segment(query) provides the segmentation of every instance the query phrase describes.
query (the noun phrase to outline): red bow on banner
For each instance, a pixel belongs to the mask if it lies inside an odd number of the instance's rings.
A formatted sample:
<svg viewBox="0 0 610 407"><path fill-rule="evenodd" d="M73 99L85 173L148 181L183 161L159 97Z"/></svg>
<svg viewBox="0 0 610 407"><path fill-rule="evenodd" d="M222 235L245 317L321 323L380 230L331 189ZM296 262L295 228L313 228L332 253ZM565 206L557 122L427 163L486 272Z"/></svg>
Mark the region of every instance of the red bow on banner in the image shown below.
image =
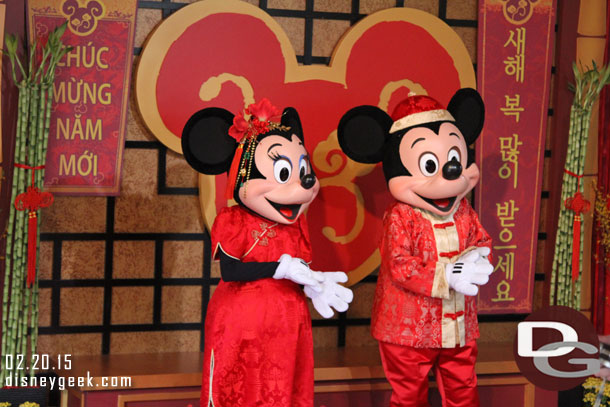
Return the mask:
<svg viewBox="0 0 610 407"><path fill-rule="evenodd" d="M15 200L14 205L17 210L22 211L28 210L28 261L27 284L30 288L35 281L36 271L37 231L37 209L50 206L53 202L53 195L49 192L41 192L35 185L35 171L45 168L42 166L32 167L30 166L16 163L15 167L32 170L32 184L27 189L27 191L18 195Z"/></svg>
<svg viewBox="0 0 610 407"><path fill-rule="evenodd" d="M573 237L572 254L572 281L575 282L578 278L579 273L580 253L581 219L580 214L588 212L590 208L590 202L584 198L583 194L579 191L580 187L580 181L582 177L565 169L563 170L571 176L578 178L578 184L577 191L574 196L566 199L564 203L566 209L574 211Z"/></svg>

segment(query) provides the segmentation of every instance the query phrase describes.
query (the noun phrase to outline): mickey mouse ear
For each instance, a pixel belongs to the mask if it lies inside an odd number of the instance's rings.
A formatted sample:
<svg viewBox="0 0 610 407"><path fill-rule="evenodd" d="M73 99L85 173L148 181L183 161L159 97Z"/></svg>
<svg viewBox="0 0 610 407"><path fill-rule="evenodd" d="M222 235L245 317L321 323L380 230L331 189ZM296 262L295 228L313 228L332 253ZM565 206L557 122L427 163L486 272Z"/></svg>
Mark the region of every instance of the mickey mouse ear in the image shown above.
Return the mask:
<svg viewBox="0 0 610 407"><path fill-rule="evenodd" d="M483 101L479 93L475 90L471 88L464 88L457 91L450 101L447 109L455 119L456 125L463 134L468 145L472 144L478 137L482 130L484 122L485 110Z"/></svg>
<svg viewBox="0 0 610 407"><path fill-rule="evenodd" d="M365 105L353 108L346 113L340 120L337 131L339 144L346 155L357 162L366 163L376 163L383 160L384 148L389 131L392 124L392 120L388 114L377 107Z"/></svg>
<svg viewBox="0 0 610 407"><path fill-rule="evenodd" d="M183 130L181 142L184 156L190 166L200 173L215 175L228 171L237 146L237 141L228 135L229 128L232 124L234 115L225 109L217 108L206 108L195 113L187 122Z"/></svg>

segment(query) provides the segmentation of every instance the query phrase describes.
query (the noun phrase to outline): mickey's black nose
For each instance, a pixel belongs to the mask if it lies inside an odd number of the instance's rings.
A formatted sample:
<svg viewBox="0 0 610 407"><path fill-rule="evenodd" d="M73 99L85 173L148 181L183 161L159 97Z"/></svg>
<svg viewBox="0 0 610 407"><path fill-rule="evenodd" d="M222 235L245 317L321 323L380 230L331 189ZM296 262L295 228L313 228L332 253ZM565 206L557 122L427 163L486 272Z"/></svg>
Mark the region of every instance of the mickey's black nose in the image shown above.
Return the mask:
<svg viewBox="0 0 610 407"><path fill-rule="evenodd" d="M315 185L316 179L315 175L311 174L306 174L308 175L304 175L301 179L301 186L305 189L309 189L313 187Z"/></svg>
<svg viewBox="0 0 610 407"><path fill-rule="evenodd" d="M443 177L448 180L454 180L458 178L461 174L462 172L462 167L460 163L456 160L450 160L444 165L442 169Z"/></svg>

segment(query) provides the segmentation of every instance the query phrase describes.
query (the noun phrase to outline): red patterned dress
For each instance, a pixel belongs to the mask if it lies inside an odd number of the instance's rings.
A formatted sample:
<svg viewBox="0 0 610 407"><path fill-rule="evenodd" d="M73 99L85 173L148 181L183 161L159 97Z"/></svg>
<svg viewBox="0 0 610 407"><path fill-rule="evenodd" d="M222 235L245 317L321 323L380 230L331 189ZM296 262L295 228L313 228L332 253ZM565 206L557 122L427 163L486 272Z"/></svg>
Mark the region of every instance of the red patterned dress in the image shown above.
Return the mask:
<svg viewBox="0 0 610 407"><path fill-rule="evenodd" d="M201 406L230 407L248 406L309 407L313 406L313 346L310 315L302 287L285 279L265 278L247 282L220 282L209 303L205 323L205 340ZM219 249L229 256L244 262L276 262L283 253L311 262L311 249L305 217L301 216L293 225L277 224L258 216L238 205L220 210L212 229L212 244L214 258L218 258Z"/></svg>

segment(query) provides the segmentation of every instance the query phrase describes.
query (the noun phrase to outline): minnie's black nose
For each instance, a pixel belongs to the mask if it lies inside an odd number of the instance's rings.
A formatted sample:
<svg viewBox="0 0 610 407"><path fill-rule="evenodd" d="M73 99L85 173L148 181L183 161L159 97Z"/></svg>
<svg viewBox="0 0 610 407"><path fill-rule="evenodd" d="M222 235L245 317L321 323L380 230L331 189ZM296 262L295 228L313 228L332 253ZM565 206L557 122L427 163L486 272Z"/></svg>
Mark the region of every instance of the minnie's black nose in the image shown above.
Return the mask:
<svg viewBox="0 0 610 407"><path fill-rule="evenodd" d="M305 189L309 189L313 187L315 185L316 179L315 175L311 174L306 174L308 175L304 175L301 179L301 186Z"/></svg>
<svg viewBox="0 0 610 407"><path fill-rule="evenodd" d="M443 177L448 180L454 180L458 178L461 174L462 172L462 167L460 163L456 160L452 160L450 161L449 161L444 165L442 169Z"/></svg>

